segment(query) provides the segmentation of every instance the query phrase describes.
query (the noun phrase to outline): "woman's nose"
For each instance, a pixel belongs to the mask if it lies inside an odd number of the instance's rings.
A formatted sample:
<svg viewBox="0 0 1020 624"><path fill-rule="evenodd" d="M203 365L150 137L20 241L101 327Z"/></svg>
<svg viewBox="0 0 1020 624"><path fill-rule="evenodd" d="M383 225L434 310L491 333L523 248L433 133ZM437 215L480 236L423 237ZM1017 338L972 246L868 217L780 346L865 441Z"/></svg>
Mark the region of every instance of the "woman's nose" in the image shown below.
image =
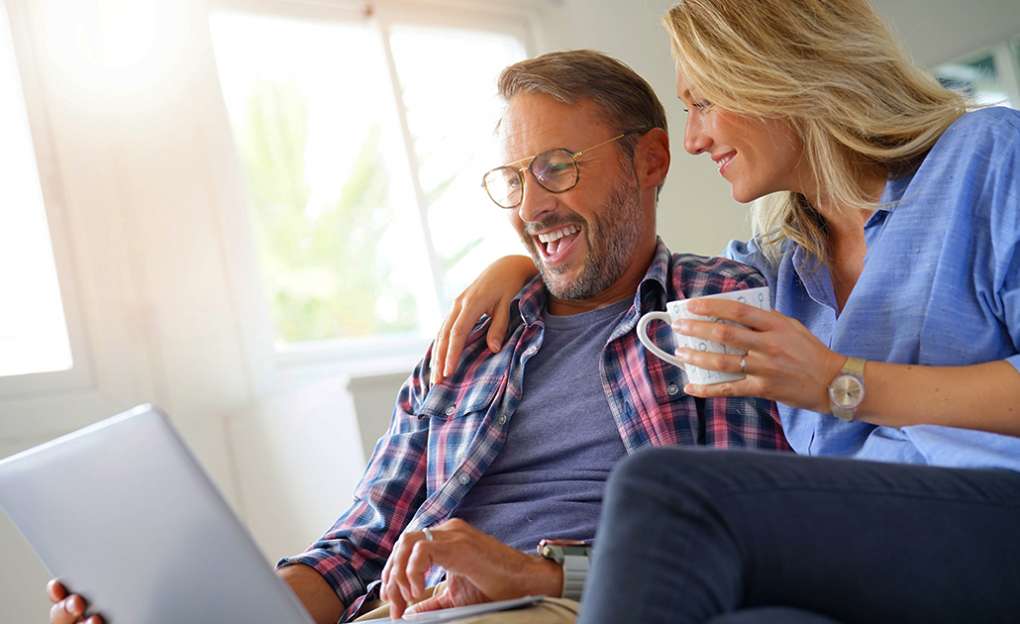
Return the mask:
<svg viewBox="0 0 1020 624"><path fill-rule="evenodd" d="M711 140L709 136L705 131L700 115L696 112L688 113L685 125L684 142L684 149L692 155L696 155L706 151L711 144Z"/></svg>

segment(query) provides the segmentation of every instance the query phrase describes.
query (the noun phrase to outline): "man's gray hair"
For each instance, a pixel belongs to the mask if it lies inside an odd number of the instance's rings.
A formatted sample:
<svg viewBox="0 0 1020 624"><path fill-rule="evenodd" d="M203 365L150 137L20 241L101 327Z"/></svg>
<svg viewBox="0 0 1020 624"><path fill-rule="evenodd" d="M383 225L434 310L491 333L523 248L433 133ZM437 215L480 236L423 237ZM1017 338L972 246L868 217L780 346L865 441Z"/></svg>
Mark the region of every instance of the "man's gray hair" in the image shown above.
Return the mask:
<svg viewBox="0 0 1020 624"><path fill-rule="evenodd" d="M620 132L645 131L655 128L667 129L666 114L660 101L649 84L628 66L617 60L593 50L574 50L548 53L504 68L498 80L499 93L507 101L521 93L541 93L567 105L589 98L601 109L606 122ZM619 142L628 157L632 157L637 136Z"/></svg>

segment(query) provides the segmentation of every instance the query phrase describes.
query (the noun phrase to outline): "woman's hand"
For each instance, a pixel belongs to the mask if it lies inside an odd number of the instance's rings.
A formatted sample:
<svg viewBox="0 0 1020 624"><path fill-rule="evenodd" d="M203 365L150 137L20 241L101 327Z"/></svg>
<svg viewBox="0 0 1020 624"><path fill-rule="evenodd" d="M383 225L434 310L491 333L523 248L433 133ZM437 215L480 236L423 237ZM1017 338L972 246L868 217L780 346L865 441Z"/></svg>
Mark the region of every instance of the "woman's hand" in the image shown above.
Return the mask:
<svg viewBox="0 0 1020 624"><path fill-rule="evenodd" d="M87 624L103 624L102 618L96 614L84 619L88 606L87 602L79 595L69 593L62 583L56 579L52 579L47 585L47 593L52 605L50 613L50 624L69 624L83 622Z"/></svg>
<svg viewBox="0 0 1020 624"><path fill-rule="evenodd" d="M688 384L684 389L688 394L700 397L749 396L766 398L792 406L822 413L829 412L828 386L844 364L846 357L830 350L798 321L777 312L762 310L749 305L722 299L690 301L687 308L690 313L732 321L743 326L703 321L681 320L674 323L673 328L677 333L709 340L747 352L747 356L710 353L678 348L676 356L685 362L702 368L732 373L741 373L741 360L745 359L744 380L707 385Z"/></svg>
<svg viewBox="0 0 1020 624"><path fill-rule="evenodd" d="M454 301L451 311L441 326L434 344L430 366L432 384L438 383L455 370L466 340L475 324L484 313L492 317L486 336L487 347L494 353L498 352L502 347L508 324L509 304L523 285L536 274L537 270L531 259L525 256L506 256L493 263L463 292Z"/></svg>

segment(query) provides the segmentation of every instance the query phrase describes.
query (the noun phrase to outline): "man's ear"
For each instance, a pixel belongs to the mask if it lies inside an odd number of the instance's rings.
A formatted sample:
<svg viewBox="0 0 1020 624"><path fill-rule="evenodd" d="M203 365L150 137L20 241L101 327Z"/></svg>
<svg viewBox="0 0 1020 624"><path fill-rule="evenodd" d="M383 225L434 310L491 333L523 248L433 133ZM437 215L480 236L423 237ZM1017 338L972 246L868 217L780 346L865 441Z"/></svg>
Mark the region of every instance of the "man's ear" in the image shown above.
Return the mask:
<svg viewBox="0 0 1020 624"><path fill-rule="evenodd" d="M665 179L670 165L670 153L668 133L663 128L653 128L642 136L635 147L635 156L634 161L639 187L643 189L659 187Z"/></svg>

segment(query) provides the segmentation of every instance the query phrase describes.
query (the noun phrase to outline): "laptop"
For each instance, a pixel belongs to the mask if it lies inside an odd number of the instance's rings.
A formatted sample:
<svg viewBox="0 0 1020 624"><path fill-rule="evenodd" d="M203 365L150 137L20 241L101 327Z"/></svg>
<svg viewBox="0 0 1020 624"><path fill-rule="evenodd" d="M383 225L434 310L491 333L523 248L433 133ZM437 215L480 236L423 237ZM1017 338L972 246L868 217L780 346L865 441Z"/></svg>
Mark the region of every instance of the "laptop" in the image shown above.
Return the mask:
<svg viewBox="0 0 1020 624"><path fill-rule="evenodd" d="M291 590L277 576L248 533L172 427L165 414L152 405L143 405L0 461L0 508L10 516L51 573L89 601L109 624L245 623L260 622L313 624L311 619ZM421 615L416 621L444 622L470 615L533 604L542 598L533 597Z"/></svg>

